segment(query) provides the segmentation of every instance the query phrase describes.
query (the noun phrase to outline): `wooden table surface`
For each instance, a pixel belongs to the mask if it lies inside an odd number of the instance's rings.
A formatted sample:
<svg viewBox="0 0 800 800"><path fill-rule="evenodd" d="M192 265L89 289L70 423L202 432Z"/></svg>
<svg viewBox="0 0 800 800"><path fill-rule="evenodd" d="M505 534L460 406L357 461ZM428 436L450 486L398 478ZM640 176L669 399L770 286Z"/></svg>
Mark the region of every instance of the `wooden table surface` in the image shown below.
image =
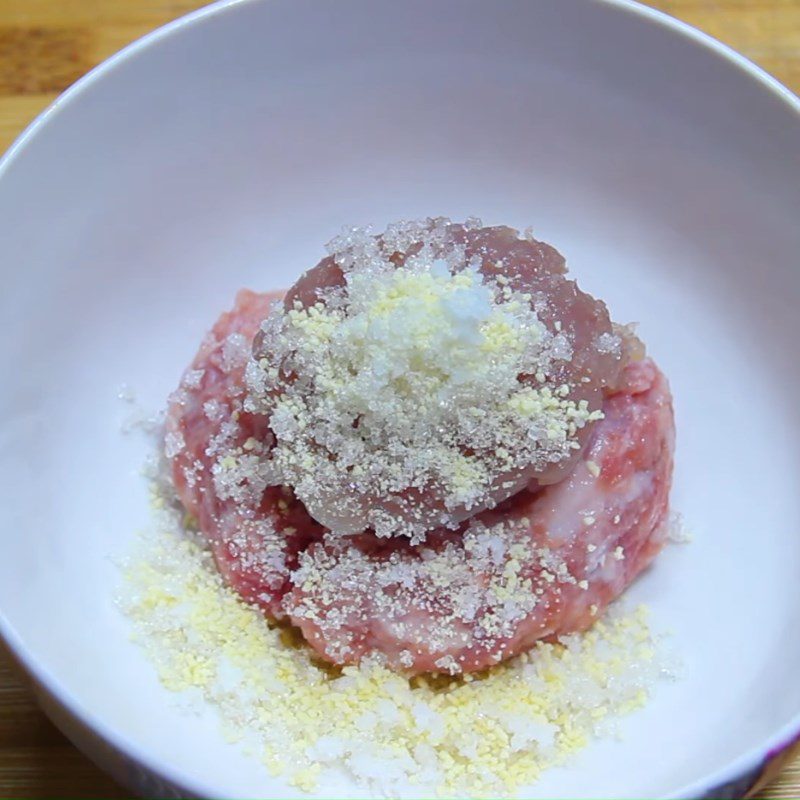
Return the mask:
<svg viewBox="0 0 800 800"><path fill-rule="evenodd" d="M10 144L26 124L61 92L94 65L140 35L203 4L195 0L0 0L0 152ZM37 709L29 693L15 677L0 644L0 798L126 798L131 797L77 752ZM648 3L690 23L734 47L766 69L793 90L800 93L800 0L653 0ZM758 797L771 798L800 798L800 756Z"/></svg>

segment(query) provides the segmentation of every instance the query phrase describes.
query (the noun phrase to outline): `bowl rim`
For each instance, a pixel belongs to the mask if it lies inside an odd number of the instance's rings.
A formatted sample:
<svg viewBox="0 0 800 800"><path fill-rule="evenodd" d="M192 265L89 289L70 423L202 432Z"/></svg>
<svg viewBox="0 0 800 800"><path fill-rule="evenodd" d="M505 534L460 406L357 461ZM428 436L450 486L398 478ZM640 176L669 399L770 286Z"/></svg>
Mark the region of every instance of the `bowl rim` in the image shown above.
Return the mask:
<svg viewBox="0 0 800 800"><path fill-rule="evenodd" d="M5 643L13 658L42 690L83 726L103 739L118 752L131 759L158 778L198 797L212 797L211 788L181 769L175 767L104 720L72 693L48 667L38 661L35 655L26 645L23 637L0 608L0 642ZM226 13L239 6L278 1L274 0L218 0L177 18L133 41L94 67L63 92L21 132L0 159L0 181L13 162L35 138L39 131L93 84L112 72L124 62L177 33L209 18ZM795 113L800 124L800 98L774 77L734 49L688 23L634 0L590 0L595 6L605 6L609 11L634 15L716 55L745 77L758 83ZM690 800L733 785L753 775L752 782L738 789L746 791L753 787L762 768L800 739L800 712L761 743L741 753L724 766L665 795L663 800Z"/></svg>

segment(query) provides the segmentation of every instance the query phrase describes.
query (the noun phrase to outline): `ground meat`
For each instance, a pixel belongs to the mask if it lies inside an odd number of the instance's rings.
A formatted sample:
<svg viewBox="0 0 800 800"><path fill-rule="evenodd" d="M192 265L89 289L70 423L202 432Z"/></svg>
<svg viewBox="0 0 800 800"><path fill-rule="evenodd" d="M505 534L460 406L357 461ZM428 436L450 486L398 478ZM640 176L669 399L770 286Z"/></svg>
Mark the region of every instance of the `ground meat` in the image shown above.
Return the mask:
<svg viewBox="0 0 800 800"><path fill-rule="evenodd" d="M357 662L368 654L382 653L393 667L413 672L473 672L528 648L537 640L587 628L608 603L615 599L652 560L665 542L674 439L671 399L666 381L649 358L627 365L620 388L604 402L604 419L596 425L585 456L562 482L535 492L523 491L498 508L475 517L458 532L440 531L420 548L397 543L377 547L373 537L325 537L303 553L293 579L295 587L285 604L311 646L329 660L339 663Z"/></svg>

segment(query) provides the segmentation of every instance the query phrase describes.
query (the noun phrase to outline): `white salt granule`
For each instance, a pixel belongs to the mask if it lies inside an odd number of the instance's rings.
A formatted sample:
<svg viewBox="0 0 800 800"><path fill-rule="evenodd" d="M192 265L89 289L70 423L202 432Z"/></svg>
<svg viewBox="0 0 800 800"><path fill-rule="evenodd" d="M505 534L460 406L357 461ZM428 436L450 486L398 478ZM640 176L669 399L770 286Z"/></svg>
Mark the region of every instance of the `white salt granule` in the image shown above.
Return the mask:
<svg viewBox="0 0 800 800"><path fill-rule="evenodd" d="M138 401L135 389L129 383L123 383L119 386L116 397L128 407L128 411L121 422L120 429L123 434L143 433L149 436L160 434L164 418L164 411L154 412L147 409Z"/></svg>
<svg viewBox="0 0 800 800"><path fill-rule="evenodd" d="M215 399L207 400L203 405L203 411L208 420L212 422L217 422L221 420L225 413L225 409L219 401Z"/></svg>
<svg viewBox="0 0 800 800"><path fill-rule="evenodd" d="M165 441L164 452L167 458L173 458L183 450L185 446L184 438L180 432L174 431L166 434Z"/></svg>
<svg viewBox="0 0 800 800"><path fill-rule="evenodd" d="M132 387L126 383L122 383L119 388L117 395L117 398L127 403L134 403L136 400L136 394Z"/></svg>
<svg viewBox="0 0 800 800"><path fill-rule="evenodd" d="M238 333L232 333L226 339L223 346L222 354L223 360L222 364L224 371L229 372L237 366L243 366L247 361L250 355L250 350L251 344L246 337Z"/></svg>
<svg viewBox="0 0 800 800"><path fill-rule="evenodd" d="M621 352L622 342L621 338L616 334L608 333L604 333L597 337L596 346L598 352L619 354Z"/></svg>
<svg viewBox="0 0 800 800"><path fill-rule="evenodd" d="M693 538L691 533L687 528L683 517L680 513L672 512L670 516L667 528L668 532L667 536L669 541L674 543L681 544L690 543Z"/></svg>

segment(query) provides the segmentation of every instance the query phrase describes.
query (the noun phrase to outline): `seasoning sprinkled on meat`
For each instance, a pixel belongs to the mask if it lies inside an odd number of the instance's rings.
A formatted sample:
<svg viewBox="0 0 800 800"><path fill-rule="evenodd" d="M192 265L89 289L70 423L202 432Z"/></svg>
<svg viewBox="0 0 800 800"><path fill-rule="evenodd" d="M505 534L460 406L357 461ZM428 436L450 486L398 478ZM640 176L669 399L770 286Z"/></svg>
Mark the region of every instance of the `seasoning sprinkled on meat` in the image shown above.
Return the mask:
<svg viewBox="0 0 800 800"><path fill-rule="evenodd" d="M550 245L520 237L512 228L482 228L478 221L456 226L444 218L391 226L377 237L367 230L351 229L329 246L330 256L305 275L262 324L248 371L247 409L266 415L276 442L269 456L275 482L290 485L313 517L336 534L352 534L368 529L380 536L404 535L419 543L434 527L457 527L460 522L532 485L556 482L577 460L593 423L601 418L602 390L615 382L624 363L624 352L604 305L579 290L565 275L564 260Z"/></svg>

